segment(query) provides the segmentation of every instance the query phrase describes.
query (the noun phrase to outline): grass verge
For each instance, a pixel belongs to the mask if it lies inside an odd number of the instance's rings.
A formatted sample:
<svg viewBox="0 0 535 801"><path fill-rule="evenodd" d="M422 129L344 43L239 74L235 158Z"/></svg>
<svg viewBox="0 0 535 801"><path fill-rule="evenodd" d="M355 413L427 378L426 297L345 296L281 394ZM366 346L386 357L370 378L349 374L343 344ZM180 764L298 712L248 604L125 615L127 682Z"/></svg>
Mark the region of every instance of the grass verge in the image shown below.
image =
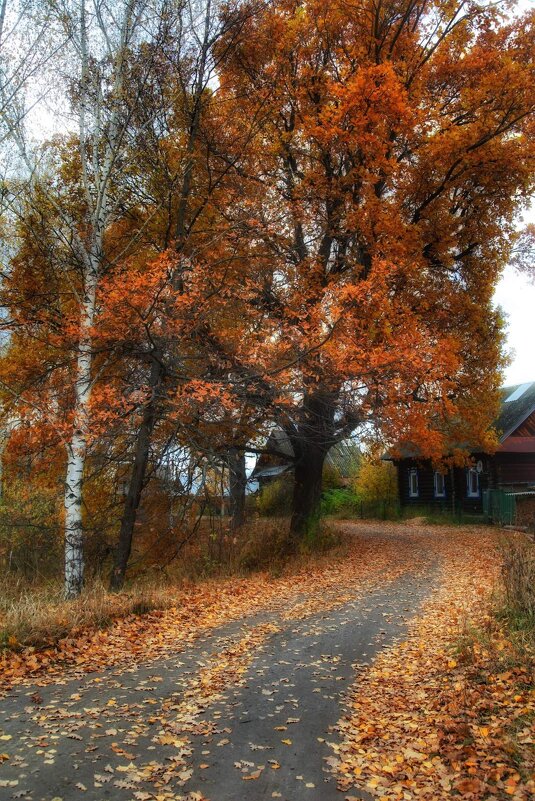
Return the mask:
<svg viewBox="0 0 535 801"><path fill-rule="evenodd" d="M79 599L67 601L63 598L62 583L59 579L31 583L20 577L7 576L0 599L0 649L17 651L26 648L38 649L55 645L65 639L75 637L82 631L105 630L119 620L170 608L183 602L184 594L188 595L207 582L243 577L255 573L266 573L272 577L280 577L305 570L308 563L320 568L322 561L340 557L347 551L347 537L331 526L322 526L320 534L313 548L289 558L286 554L287 521L281 518L257 522L239 532L231 552L227 542L219 555L216 547L211 551L191 549L165 571L153 569L137 576L119 593L110 593L100 577L92 579Z"/></svg>
<svg viewBox="0 0 535 801"><path fill-rule="evenodd" d="M109 593L101 581L95 580L87 587L80 598L72 601L64 601L61 583L52 581L36 586L30 586L24 581L10 580L5 583L0 603L0 647L14 649L25 647L39 647L60 641L86 629L102 630L108 628L116 619L145 614L156 609L165 609L172 604L173 599L169 589L163 586L135 586L121 593Z"/></svg>

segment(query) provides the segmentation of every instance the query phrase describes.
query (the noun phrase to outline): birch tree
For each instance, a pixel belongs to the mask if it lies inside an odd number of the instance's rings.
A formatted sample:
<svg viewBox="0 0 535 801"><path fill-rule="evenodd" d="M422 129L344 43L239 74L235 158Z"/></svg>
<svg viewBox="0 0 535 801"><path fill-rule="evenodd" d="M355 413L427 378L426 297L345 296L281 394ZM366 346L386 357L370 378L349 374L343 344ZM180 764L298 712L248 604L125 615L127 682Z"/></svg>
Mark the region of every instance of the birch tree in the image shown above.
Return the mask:
<svg viewBox="0 0 535 801"><path fill-rule="evenodd" d="M69 430L63 437L66 454L66 470L64 499L65 525L65 595L69 598L76 597L82 589L84 578L83 529L83 481L88 450L91 393L94 385L93 364L93 332L96 321L98 284L107 268L104 241L106 230L115 217L120 198L119 179L128 150L128 132L133 100L125 101L125 83L131 51L139 41L153 30L147 2L140 0L108 3L101 0L82 0L78 2L48 3L48 18L57 38L65 45L54 63L50 74L61 81L69 102L59 111L65 115L63 124L77 153L79 184L76 213L72 209L72 193L62 193L56 180L49 196L56 222L54 230L59 251L63 254L65 276L74 268L80 274L78 285L71 283L79 308L72 369L74 398ZM25 168L29 192L40 180L45 182L42 149L32 144L25 121L27 114L20 112L21 98L4 95L2 113L3 122Z"/></svg>
<svg viewBox="0 0 535 801"><path fill-rule="evenodd" d="M82 265L83 285L80 309L80 327L75 384L75 403L73 411L72 434L67 444L67 466L65 486L65 595L73 598L81 592L84 574L82 504L82 490L89 431L89 408L92 384L92 330L95 318L97 285L104 268L104 233L113 213L111 184L116 174L120 154L125 148L125 126L123 93L127 51L131 44L143 10L143 2L128 0L120 10L115 42L110 34L110 23L114 17L113 10L96 2L93 7L94 15L89 17L85 0L81 0L79 22L74 15L67 16L67 23L73 27L72 36L80 69L78 110L79 132L79 150L82 172L82 183L87 205L88 236L82 238L75 223L72 227L75 247ZM91 51L91 29L96 23L98 48L104 46L104 53L112 66L109 74L93 65L94 55ZM106 80L111 88L106 92Z"/></svg>

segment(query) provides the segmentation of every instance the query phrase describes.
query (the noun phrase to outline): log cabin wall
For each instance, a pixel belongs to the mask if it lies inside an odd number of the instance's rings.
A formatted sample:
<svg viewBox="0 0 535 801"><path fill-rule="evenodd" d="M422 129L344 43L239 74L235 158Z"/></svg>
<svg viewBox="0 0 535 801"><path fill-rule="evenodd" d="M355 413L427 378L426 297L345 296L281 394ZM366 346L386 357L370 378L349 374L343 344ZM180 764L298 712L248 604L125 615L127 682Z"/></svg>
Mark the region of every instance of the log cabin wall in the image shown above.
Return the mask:
<svg viewBox="0 0 535 801"><path fill-rule="evenodd" d="M485 455L476 455L475 461L482 461L483 471L478 474L478 497L470 497L468 493L468 485L467 468L454 468L444 474L445 497L436 497L435 488L434 470L430 462L411 459L404 459L395 463L398 469L398 484L400 505L410 507L431 507L446 511L462 511L475 514L482 513L483 509L482 500L482 492L492 484L492 467L490 458ZM416 470L418 478L418 497L410 495L409 478L411 470Z"/></svg>
<svg viewBox="0 0 535 801"><path fill-rule="evenodd" d="M535 412L533 412L525 419L503 440L494 458L495 462L497 485L505 489L522 489L531 486L535 486Z"/></svg>
<svg viewBox="0 0 535 801"><path fill-rule="evenodd" d="M468 486L466 469L456 468L447 475L445 480L446 492L445 498L437 498L434 489L434 472L430 463L413 457L397 460L400 503L404 506L422 506L455 509L475 513L482 512L484 489L502 489L506 492L514 492L535 490L535 381L502 388L501 395L502 400L500 413L494 424L500 438L500 443L496 453L492 455L475 452L471 454L475 464L479 464L477 497L471 497ZM412 468L418 471L419 490L418 497L411 497L409 490L409 473Z"/></svg>

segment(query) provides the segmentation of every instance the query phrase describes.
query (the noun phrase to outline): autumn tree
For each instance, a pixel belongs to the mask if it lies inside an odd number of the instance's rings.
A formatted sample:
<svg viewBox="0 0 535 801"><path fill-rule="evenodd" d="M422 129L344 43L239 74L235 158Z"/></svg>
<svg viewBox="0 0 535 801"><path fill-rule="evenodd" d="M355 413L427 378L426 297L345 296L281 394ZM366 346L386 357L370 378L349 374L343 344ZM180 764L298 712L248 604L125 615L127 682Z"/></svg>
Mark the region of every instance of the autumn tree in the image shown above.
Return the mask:
<svg viewBox="0 0 535 801"><path fill-rule="evenodd" d="M141 383L138 423L133 436L131 469L110 582L111 589L119 589L124 581L138 510L147 480L147 470L158 424L170 416L173 405L170 398L188 376L198 376L199 370L187 371L192 350L181 346L187 309L198 296L189 292L188 273L192 259L202 260L206 242L195 237L197 221L209 224L204 213L213 189L205 165L204 119L213 97L209 87L214 78L213 45L222 31L214 3L190 0L167 24L164 38L153 50L140 55L153 60L147 90L147 104L137 109L133 119L139 169L132 171L130 180L143 188L144 202L129 224L139 231L136 264L141 265L141 282L151 274L150 263L155 270L155 279L141 287L140 314L131 324L136 328L136 334L126 326L115 332L116 346L135 338ZM135 94L138 74L132 72L131 89ZM128 292L119 294L129 304Z"/></svg>
<svg viewBox="0 0 535 801"><path fill-rule="evenodd" d="M108 228L128 201L121 189L120 174L125 170L128 151L128 131L133 107L140 97L125 99L125 86L132 51L145 39L158 34L147 3L142 0L130 0L112 5L82 1L74 3L48 3L50 36L65 44L54 63L54 75L61 80L70 103L57 111L65 115L64 149L60 160L43 159L43 149L34 145L24 126L25 115L20 113L21 98L16 96L2 106L2 119L16 148L23 168L14 181L19 190L14 192L12 205L22 223L24 238L35 237L34 250L42 251L39 258L48 262L43 274L53 273L60 295L70 297L69 316L61 324L59 336L65 349L59 359L70 382L64 389L63 398L71 400L66 427L58 433L67 453L64 502L65 524L65 595L72 598L81 591L84 573L83 538L83 484L89 445L91 398L95 382L94 361L98 285L109 266L105 242ZM15 361L15 387L5 381L6 392L17 397L19 408L34 417L38 408L45 419L51 416L46 393L37 404L27 402ZM45 349L55 348L55 362L61 349L51 326L45 341ZM19 333L24 331L23 306L15 309ZM44 381L56 369L45 361L41 376ZM27 319L26 334L31 339L33 321ZM44 218L51 224L42 239ZM34 271L33 275L39 283L43 279ZM25 268L19 259L19 270Z"/></svg>
<svg viewBox="0 0 535 801"><path fill-rule="evenodd" d="M424 458L437 459L459 445L493 446L488 430L498 393L502 321L490 303L494 285L513 245L516 212L526 200L532 182L532 15L507 20L494 5L419 0L231 3L221 9L210 0L125 1L115 8L102 3L48 4L54 29L69 45L56 70L69 90L69 130L43 146L32 147L18 104L0 103L2 121L24 169L8 183L17 246L5 272L2 292L9 343L0 367L5 412L18 415L18 442L38 440L64 452L65 492L66 595L79 593L83 580L84 486L90 467L104 470L125 488L110 586L122 587L144 492L162 460L180 450L230 473L234 524L242 520L245 479L244 452L273 423L283 427L293 447L295 471L290 548L296 548L317 523L324 458L332 445L356 430L380 432L385 442L416 445Z"/></svg>
<svg viewBox="0 0 535 801"><path fill-rule="evenodd" d="M126 292L120 277L118 294L108 285L104 295L125 306L123 311L108 309L108 319L128 323L114 333L116 349L136 341L140 386L137 426L131 441L131 470L110 583L112 590L123 586L139 508L148 479L148 469L159 450L157 442L172 441L226 467L230 475L233 526L243 523L245 487L245 443L255 430L252 420L259 417L254 405L255 390L243 390L244 383L257 380L234 356L231 329L236 329L226 278L243 274L242 260L236 260L236 247L225 215L244 138L250 138L257 123L253 120L238 131L222 128L218 82L219 66L236 41L251 12L220 14L217 5L209 0L186 3L183 14L167 26L165 39L156 46L145 105L138 107L132 121L137 132L137 168L128 176L142 202L124 226L129 235L136 230L136 252L126 269L140 280ZM136 74L131 77L134 95ZM136 319L129 312L138 307ZM132 290L137 296L132 305Z"/></svg>
<svg viewBox="0 0 535 801"><path fill-rule="evenodd" d="M532 182L533 72L533 12L510 20L493 4L413 0L309 2L280 0L276 3L240 6L248 16L239 39L226 55L220 74L227 128L237 128L241 119L262 119L253 143L245 143L235 176L240 185L227 209L249 269L234 293L244 299L244 336L238 350L241 359L254 361L273 386L278 398L277 422L287 431L295 453L295 483L291 527L294 548L318 518L323 461L332 444L360 426L380 429L388 442L416 442L423 456L438 458L456 442L492 444L487 429L494 415L501 360L501 321L491 305L493 288L507 257L515 212L526 200Z"/></svg>
<svg viewBox="0 0 535 801"><path fill-rule="evenodd" d="M392 462L382 460L376 455L368 454L362 461L353 483L354 488L361 501L374 504L391 504L398 501L398 488L397 471Z"/></svg>

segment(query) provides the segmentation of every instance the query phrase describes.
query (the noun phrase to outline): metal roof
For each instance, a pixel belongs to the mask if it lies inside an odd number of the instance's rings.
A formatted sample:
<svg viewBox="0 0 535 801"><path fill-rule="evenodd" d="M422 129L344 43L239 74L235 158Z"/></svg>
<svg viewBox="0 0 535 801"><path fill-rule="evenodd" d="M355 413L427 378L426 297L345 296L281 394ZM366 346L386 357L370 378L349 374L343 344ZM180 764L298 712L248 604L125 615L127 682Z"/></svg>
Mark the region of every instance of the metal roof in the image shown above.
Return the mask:
<svg viewBox="0 0 535 801"><path fill-rule="evenodd" d="M274 477L279 475L285 472L294 466L291 464L286 464L282 465L278 465L263 468L257 471L255 469L251 475L251 478L257 479L260 478Z"/></svg>
<svg viewBox="0 0 535 801"><path fill-rule="evenodd" d="M535 409L535 381L501 388L501 407L499 415L494 424L500 438L501 443L517 428L524 422Z"/></svg>

